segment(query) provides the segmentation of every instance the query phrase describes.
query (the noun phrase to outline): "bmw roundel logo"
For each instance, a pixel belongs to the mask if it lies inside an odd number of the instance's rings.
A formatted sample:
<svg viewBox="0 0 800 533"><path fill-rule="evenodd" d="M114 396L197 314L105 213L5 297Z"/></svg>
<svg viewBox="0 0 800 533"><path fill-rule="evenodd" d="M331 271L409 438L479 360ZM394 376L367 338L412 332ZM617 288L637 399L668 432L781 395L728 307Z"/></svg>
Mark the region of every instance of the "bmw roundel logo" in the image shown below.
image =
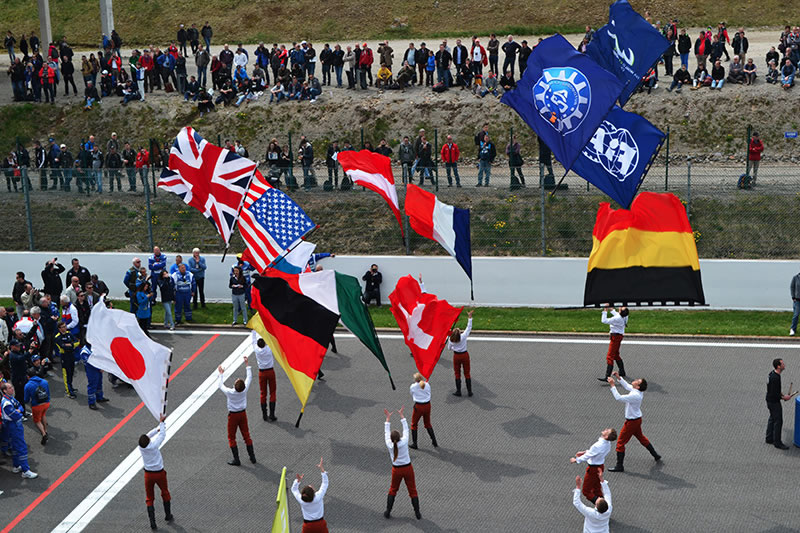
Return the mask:
<svg viewBox="0 0 800 533"><path fill-rule="evenodd" d="M553 67L544 69L542 75L533 87L533 101L539 113L549 124L563 135L567 135L578 128L587 114L591 103L591 88L588 80L581 71L571 67Z"/></svg>

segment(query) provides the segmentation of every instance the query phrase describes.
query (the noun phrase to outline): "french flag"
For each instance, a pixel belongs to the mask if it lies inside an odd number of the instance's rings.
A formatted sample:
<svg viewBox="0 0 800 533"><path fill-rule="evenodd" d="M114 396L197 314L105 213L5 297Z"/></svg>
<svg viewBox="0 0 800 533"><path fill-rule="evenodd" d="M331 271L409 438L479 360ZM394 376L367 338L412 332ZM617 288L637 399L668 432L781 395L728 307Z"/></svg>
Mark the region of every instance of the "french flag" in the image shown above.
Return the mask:
<svg viewBox="0 0 800 533"><path fill-rule="evenodd" d="M434 195L413 184L408 184L406 189L405 210L412 228L419 234L438 243L451 255L457 260L472 282L470 219L470 209L462 209L443 203Z"/></svg>
<svg viewBox="0 0 800 533"><path fill-rule="evenodd" d="M337 159L346 174L352 179L354 184L362 186L382 196L389 206L396 217L402 234L403 230L395 184L391 167L391 159L383 155L365 150L359 151L342 151L337 154Z"/></svg>

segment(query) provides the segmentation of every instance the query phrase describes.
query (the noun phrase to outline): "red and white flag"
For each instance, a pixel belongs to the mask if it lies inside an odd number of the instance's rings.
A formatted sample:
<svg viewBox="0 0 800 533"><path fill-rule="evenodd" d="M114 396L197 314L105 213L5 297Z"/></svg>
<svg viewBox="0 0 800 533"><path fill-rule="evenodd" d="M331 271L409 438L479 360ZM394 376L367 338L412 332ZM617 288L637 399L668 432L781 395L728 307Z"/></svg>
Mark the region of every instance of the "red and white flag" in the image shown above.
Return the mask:
<svg viewBox="0 0 800 533"><path fill-rule="evenodd" d="M168 167L163 169L157 187L173 192L181 197L185 203L197 209L214 225L226 244L230 241L233 227L250 181L256 168L256 163L233 152L209 143L190 127L184 127L178 134L170 152Z"/></svg>
<svg viewBox="0 0 800 533"><path fill-rule="evenodd" d="M118 309L107 309L102 298L99 302L93 306L87 327L86 339L91 345L91 355L87 361L93 366L110 373L132 385L147 408L157 420L163 412L166 401L166 387L169 371L171 352L169 348L157 343L146 336L139 326L135 315Z"/></svg>
<svg viewBox="0 0 800 533"><path fill-rule="evenodd" d="M391 310L403 334L405 342L411 351L418 370L428 380L439 359L453 325L457 320L463 308L455 308L446 301L437 299L435 295L424 292L418 281L408 274L399 279L395 289L390 295Z"/></svg>
<svg viewBox="0 0 800 533"><path fill-rule="evenodd" d="M337 159L344 171L353 181L355 185L359 185L371 190L383 197L395 215L402 232L403 230L395 184L391 167L391 159L383 155L365 150L359 151L342 151L337 154Z"/></svg>

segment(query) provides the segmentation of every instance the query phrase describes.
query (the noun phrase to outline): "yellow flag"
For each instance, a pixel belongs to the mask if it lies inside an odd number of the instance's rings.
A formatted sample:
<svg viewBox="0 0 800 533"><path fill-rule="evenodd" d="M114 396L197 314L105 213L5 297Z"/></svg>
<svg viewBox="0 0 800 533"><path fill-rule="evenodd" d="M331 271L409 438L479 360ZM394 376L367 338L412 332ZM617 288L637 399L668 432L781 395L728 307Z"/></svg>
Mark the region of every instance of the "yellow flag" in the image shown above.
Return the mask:
<svg viewBox="0 0 800 533"><path fill-rule="evenodd" d="M271 533L290 533L290 529L288 509L286 482L286 466L282 470L281 479L276 499L277 507L274 518Z"/></svg>

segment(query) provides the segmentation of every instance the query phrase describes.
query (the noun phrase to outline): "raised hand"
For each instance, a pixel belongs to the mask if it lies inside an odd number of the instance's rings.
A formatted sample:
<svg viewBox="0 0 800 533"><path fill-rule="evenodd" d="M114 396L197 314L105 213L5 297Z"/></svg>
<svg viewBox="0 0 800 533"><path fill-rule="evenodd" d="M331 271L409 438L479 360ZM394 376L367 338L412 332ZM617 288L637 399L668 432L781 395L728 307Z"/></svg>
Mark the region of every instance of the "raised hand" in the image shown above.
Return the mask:
<svg viewBox="0 0 800 533"><path fill-rule="evenodd" d="M247 365L248 363L248 356L244 356L244 364Z"/></svg>
<svg viewBox="0 0 800 533"><path fill-rule="evenodd" d="M404 406L401 406L400 410L398 412L401 418L405 418L403 413L404 409Z"/></svg>
<svg viewBox="0 0 800 533"><path fill-rule="evenodd" d="M576 487L579 491L581 488L581 480L580 476L576 476L576 480L575 478L576 483Z"/></svg>
<svg viewBox="0 0 800 533"><path fill-rule="evenodd" d="M325 473L325 470L323 466L323 458L321 457L320 463L317 465L321 472L324 473Z"/></svg>
<svg viewBox="0 0 800 533"><path fill-rule="evenodd" d="M618 371L614 371L613 373L612 371L612 377L613 375L615 379L620 379L620 375Z"/></svg>
<svg viewBox="0 0 800 533"><path fill-rule="evenodd" d="M224 370L222 366L220 366L222 365L218 366L218 372L221 374L225 373L224 372Z"/></svg>
<svg viewBox="0 0 800 533"><path fill-rule="evenodd" d="M470 310L468 313L468 318L472 318L474 310Z"/></svg>
<svg viewBox="0 0 800 533"><path fill-rule="evenodd" d="M607 381L612 387L615 386L615 382L613 377L609 377L608 376Z"/></svg>
<svg viewBox="0 0 800 533"><path fill-rule="evenodd" d="M161 414L159 420L161 422L165 422L166 418L166 414Z"/></svg>
<svg viewBox="0 0 800 533"><path fill-rule="evenodd" d="M384 411L386 418L386 422L389 422L392 412L391 412L386 409L384 409Z"/></svg>
<svg viewBox="0 0 800 533"><path fill-rule="evenodd" d="M298 482L299 483L303 478L303 474L296 474L296 479Z"/></svg>

